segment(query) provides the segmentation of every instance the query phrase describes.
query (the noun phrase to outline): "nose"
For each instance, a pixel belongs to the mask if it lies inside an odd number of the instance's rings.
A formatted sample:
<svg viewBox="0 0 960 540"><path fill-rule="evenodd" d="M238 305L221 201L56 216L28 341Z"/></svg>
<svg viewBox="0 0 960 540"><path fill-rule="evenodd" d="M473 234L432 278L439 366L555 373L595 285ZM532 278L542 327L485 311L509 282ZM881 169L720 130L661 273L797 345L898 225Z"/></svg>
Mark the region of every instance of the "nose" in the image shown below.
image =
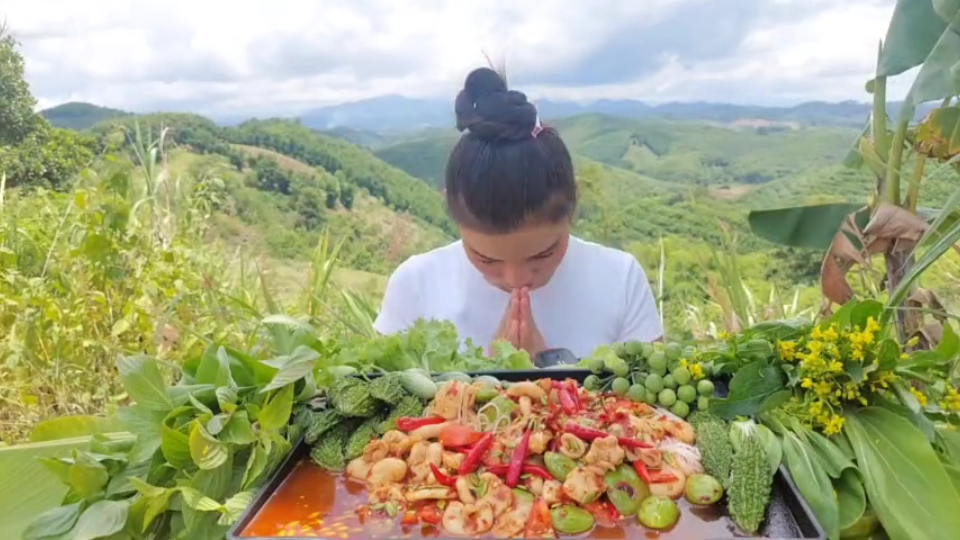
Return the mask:
<svg viewBox="0 0 960 540"><path fill-rule="evenodd" d="M532 279L532 271L524 265L511 264L504 267L502 277L504 284L509 288L514 289L526 286L530 286Z"/></svg>

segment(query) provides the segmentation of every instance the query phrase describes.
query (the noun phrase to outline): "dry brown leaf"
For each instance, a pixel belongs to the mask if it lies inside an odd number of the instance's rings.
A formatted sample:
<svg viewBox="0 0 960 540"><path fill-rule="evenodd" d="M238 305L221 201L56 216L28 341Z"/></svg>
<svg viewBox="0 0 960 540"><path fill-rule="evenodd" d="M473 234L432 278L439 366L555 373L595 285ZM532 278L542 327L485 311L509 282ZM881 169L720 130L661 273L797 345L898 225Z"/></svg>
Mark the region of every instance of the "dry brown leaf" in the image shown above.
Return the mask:
<svg viewBox="0 0 960 540"><path fill-rule="evenodd" d="M824 258L821 267L821 282L822 292L825 297L831 301L841 305L853 298L853 291L846 279L846 274L852 265L851 263L840 263L832 253L832 245L831 249Z"/></svg>
<svg viewBox="0 0 960 540"><path fill-rule="evenodd" d="M917 337L919 337L919 342L917 346L917 350L931 350L936 348L942 338L943 332L943 326L939 323L930 323L923 326L917 333Z"/></svg>
<svg viewBox="0 0 960 540"><path fill-rule="evenodd" d="M846 217L834 237L824 257L821 267L821 282L822 292L825 298L832 302L843 304L853 297L853 292L845 276L856 262L865 266L869 264L855 246L846 233L856 237L860 243L864 240L856 225L854 212Z"/></svg>
<svg viewBox="0 0 960 540"><path fill-rule="evenodd" d="M933 312L931 315L942 323L946 320L944 307L937 296L933 292L928 289L922 288L916 288L910 296L904 301L904 306L911 309L927 309Z"/></svg>
<svg viewBox="0 0 960 540"><path fill-rule="evenodd" d="M863 231L864 236L879 239L888 239L899 244L904 241L912 248L926 230L927 226L925 221L909 211L887 202L881 202Z"/></svg>

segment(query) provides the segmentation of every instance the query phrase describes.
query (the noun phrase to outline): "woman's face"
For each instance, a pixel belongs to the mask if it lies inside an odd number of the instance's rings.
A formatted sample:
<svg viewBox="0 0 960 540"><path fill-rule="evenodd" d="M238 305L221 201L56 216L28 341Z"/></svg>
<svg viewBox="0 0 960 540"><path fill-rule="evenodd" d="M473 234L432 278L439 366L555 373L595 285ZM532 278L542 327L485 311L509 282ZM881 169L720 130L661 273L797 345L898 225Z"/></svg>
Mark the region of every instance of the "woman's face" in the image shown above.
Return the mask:
<svg viewBox="0 0 960 540"><path fill-rule="evenodd" d="M527 286L532 290L547 284L562 261L569 242L570 224L568 220L563 220L557 223L540 223L528 225L514 232L502 234L486 234L461 226L460 231L467 257L488 282L505 291Z"/></svg>

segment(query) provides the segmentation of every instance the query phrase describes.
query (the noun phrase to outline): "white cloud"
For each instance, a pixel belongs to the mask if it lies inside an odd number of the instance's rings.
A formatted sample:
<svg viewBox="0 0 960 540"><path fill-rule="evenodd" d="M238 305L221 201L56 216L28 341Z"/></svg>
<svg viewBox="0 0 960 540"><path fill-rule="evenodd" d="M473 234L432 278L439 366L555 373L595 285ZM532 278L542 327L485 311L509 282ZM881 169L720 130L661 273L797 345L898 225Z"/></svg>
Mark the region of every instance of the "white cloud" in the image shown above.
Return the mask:
<svg viewBox="0 0 960 540"><path fill-rule="evenodd" d="M862 86L871 75L878 40L884 35L894 0L643 0L577 0L541 0L537 2L450 0L234 0L167 0L160 2L121 0L5 0L3 15L22 43L30 83L42 107L76 99L131 110L179 109L222 114L287 114L322 105L387 94L453 97L469 69L485 63L483 49L507 63L508 73L524 84L520 89L539 97L578 99L627 96L651 101L696 100L787 104L805 100L867 99Z"/></svg>

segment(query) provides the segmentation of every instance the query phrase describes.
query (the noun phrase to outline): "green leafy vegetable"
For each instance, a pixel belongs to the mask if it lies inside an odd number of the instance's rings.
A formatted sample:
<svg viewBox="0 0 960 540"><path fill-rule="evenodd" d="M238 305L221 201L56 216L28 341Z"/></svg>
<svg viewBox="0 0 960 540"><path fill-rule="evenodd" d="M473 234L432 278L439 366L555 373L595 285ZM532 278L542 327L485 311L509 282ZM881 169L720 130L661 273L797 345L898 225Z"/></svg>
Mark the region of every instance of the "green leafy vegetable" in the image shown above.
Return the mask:
<svg viewBox="0 0 960 540"><path fill-rule="evenodd" d="M960 531L960 497L947 472L923 434L915 425L900 415L879 407L868 407L847 415L845 429L857 457L857 464L862 474L868 499L891 540L930 540L942 538L943 531Z"/></svg>
<svg viewBox="0 0 960 540"><path fill-rule="evenodd" d="M837 498L829 477L813 449L806 444L793 432L787 432L783 439L783 457L788 470L800 493L808 503L830 540L836 540L840 533Z"/></svg>
<svg viewBox="0 0 960 540"><path fill-rule="evenodd" d="M758 360L739 369L731 380L727 398L711 398L709 411L724 418L731 419L737 416L750 416L778 406L788 399L790 394L786 388L787 378L785 373L779 365L770 365L764 360Z"/></svg>

